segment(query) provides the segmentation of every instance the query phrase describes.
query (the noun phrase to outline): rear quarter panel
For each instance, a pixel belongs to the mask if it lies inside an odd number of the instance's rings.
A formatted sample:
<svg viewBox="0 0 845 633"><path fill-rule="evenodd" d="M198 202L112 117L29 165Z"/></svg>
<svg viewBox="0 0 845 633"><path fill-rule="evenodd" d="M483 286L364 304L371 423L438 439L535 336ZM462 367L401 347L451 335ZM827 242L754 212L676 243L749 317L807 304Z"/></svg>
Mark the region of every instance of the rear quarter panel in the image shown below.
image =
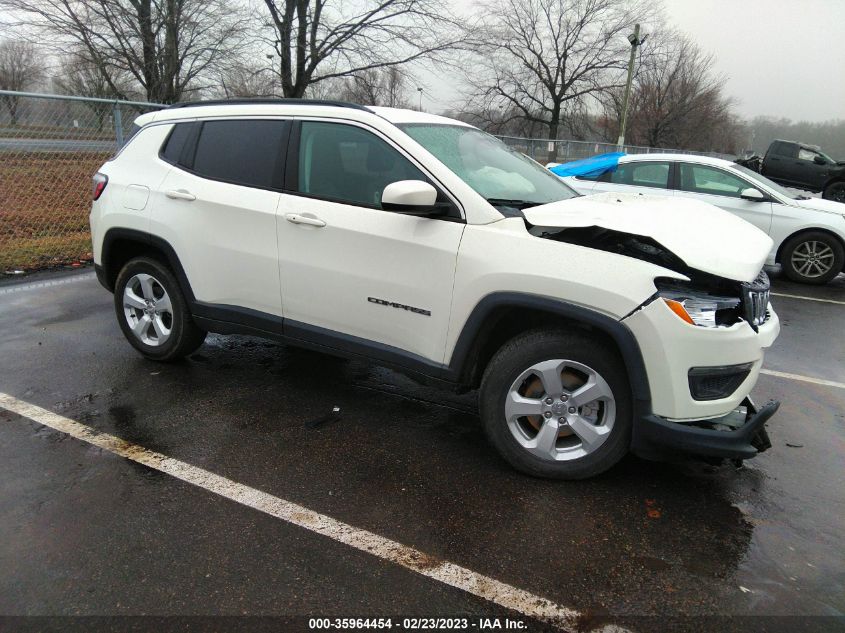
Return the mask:
<svg viewBox="0 0 845 633"><path fill-rule="evenodd" d="M172 167L158 158L158 152L172 125L151 125L139 131L114 159L106 162L99 171L108 176L108 184L99 200L93 202L90 218L95 263L102 264L102 250L103 238L110 228L127 228L148 233L151 210L160 200L159 186Z"/></svg>

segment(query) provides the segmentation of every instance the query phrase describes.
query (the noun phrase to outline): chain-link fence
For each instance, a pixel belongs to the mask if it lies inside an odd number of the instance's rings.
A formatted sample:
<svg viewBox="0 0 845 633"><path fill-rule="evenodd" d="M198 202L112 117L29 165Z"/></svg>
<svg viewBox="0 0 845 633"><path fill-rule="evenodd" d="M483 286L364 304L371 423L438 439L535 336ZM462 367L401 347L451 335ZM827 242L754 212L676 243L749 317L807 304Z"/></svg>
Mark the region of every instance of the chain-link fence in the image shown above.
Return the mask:
<svg viewBox="0 0 845 633"><path fill-rule="evenodd" d="M91 199L92 175L123 141L137 114L161 107L152 104L85 98L0 91L0 273L28 270L85 261L91 258L91 245L88 221Z"/></svg>
<svg viewBox="0 0 845 633"><path fill-rule="evenodd" d="M617 152L617 145L613 143L586 141L538 139L497 135L496 136L511 147L544 165L549 162L563 163L586 158L606 153ZM664 153L673 153L710 156L733 159L735 157L712 152L698 152L694 151L629 145L625 145L622 150L627 154Z"/></svg>
<svg viewBox="0 0 845 633"><path fill-rule="evenodd" d="M92 175L123 141L134 119L141 113L162 107L156 104L5 91L0 91L0 274L77 263L91 259L91 246L88 221ZM500 136L503 141L543 164L548 162L550 149L554 149L556 162L566 162L617 150L614 144L567 140L534 139ZM680 151L631 146L624 146L627 153Z"/></svg>

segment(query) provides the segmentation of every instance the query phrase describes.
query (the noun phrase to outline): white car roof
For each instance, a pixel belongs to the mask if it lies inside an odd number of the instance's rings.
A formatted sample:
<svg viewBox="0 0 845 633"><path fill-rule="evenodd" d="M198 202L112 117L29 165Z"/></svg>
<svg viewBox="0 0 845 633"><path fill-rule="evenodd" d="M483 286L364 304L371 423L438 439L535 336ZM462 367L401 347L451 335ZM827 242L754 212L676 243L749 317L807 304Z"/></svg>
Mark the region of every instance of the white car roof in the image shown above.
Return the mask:
<svg viewBox="0 0 845 633"><path fill-rule="evenodd" d="M154 121L158 122L173 120L229 116L270 116L277 115L296 116L319 115L335 118L342 118L365 121L369 118L376 116L393 124L420 123L454 125L473 127L461 121L433 114L406 109L375 106L362 106L333 102L291 101L264 101L227 103L223 102L198 103L187 106L180 106L159 110L141 115L134 120L137 125L142 126Z"/></svg>
<svg viewBox="0 0 845 633"><path fill-rule="evenodd" d="M698 155L675 153L649 153L647 154L627 154L619 159L619 163L651 161L681 161L723 167L727 167L735 164L731 161L714 157Z"/></svg>

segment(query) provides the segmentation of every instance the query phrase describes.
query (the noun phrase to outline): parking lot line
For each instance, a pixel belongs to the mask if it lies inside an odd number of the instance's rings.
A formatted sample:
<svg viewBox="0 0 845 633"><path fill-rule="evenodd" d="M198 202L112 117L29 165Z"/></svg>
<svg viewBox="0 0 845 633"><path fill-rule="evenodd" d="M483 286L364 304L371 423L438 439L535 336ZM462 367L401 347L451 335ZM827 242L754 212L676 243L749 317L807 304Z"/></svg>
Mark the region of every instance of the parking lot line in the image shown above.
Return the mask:
<svg viewBox="0 0 845 633"><path fill-rule="evenodd" d="M4 287L0 287L0 295L15 293L30 290L62 285L88 280L95 277L95 273L84 273L71 275L57 279L38 282L16 284Z"/></svg>
<svg viewBox="0 0 845 633"><path fill-rule="evenodd" d="M836 304L841 305L845 305L845 301L834 300L828 299L811 297L807 296L795 295L782 293L770 292L770 295L773 296L789 298L812 301Z"/></svg>
<svg viewBox="0 0 845 633"><path fill-rule="evenodd" d="M811 383L826 386L837 387L835 388L845 389L845 383L838 382L790 373L771 370L761 369L760 373L772 376Z"/></svg>
<svg viewBox="0 0 845 633"><path fill-rule="evenodd" d="M225 498L401 566L422 575L523 615L565 630L575 629L580 612L448 561L436 558L416 549L363 529L358 528L307 508L184 462L150 450L112 435L100 432L83 424L9 395L0 392L0 408L115 454L204 489Z"/></svg>

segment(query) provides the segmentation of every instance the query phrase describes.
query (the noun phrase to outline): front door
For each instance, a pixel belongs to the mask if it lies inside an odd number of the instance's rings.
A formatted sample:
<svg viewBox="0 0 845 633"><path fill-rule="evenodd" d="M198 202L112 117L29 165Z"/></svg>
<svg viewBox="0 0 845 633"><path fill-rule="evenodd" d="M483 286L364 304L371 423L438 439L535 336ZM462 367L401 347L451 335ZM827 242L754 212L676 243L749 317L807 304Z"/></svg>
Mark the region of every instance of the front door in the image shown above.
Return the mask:
<svg viewBox="0 0 845 633"><path fill-rule="evenodd" d="M403 180L430 180L415 163L384 138L374 132L354 124L304 120L293 133L286 188L293 190L282 195L277 222L280 268L286 332L293 337L367 345L377 343L382 352L408 354L437 363L443 362L458 247L465 226L459 217L445 218L414 217L380 209L381 194L388 183Z"/></svg>
<svg viewBox="0 0 845 633"><path fill-rule="evenodd" d="M715 205L740 217L769 234L771 226L772 207L770 200L746 200L741 197L741 192L748 188L755 188L753 184L721 168L708 165L689 163L679 163L677 187L680 195L700 200Z"/></svg>
<svg viewBox="0 0 845 633"><path fill-rule="evenodd" d="M824 186L829 177L829 173L831 166L828 162L827 158L818 152L804 147L799 147L797 157L794 162L795 178L798 187L808 188L814 190L821 190Z"/></svg>

